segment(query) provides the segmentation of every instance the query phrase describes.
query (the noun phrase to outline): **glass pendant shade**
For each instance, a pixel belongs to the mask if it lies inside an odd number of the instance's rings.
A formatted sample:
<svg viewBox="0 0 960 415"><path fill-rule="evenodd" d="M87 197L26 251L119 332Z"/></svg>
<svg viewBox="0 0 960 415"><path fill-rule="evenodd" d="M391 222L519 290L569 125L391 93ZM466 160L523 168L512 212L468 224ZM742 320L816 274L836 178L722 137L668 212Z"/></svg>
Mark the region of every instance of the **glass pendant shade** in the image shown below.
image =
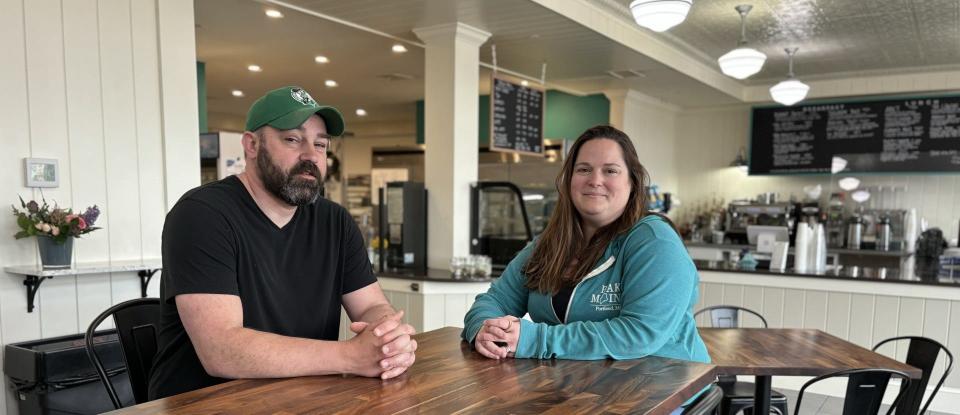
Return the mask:
<svg viewBox="0 0 960 415"><path fill-rule="evenodd" d="M790 106L803 100L811 87L796 79L787 79L777 84L770 88L770 93L773 100L786 106Z"/></svg>
<svg viewBox="0 0 960 415"><path fill-rule="evenodd" d="M722 72L726 75L738 79L744 79L757 73L761 70L766 59L766 55L754 49L745 47L740 47L729 52L719 58L718 61Z"/></svg>
<svg viewBox="0 0 960 415"><path fill-rule="evenodd" d="M671 28L684 21L692 4L692 0L634 0L629 6L636 22L640 25L656 32L662 32Z"/></svg>

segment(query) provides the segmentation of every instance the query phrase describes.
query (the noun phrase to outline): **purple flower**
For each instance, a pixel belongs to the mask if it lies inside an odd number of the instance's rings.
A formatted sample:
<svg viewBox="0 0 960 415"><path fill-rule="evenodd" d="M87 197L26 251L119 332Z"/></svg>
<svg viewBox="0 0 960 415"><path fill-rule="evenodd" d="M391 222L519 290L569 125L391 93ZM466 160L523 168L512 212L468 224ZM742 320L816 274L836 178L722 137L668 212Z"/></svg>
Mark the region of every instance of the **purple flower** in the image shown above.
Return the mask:
<svg viewBox="0 0 960 415"><path fill-rule="evenodd" d="M39 210L39 206L37 202L35 201L31 201L25 205L28 211L32 214L36 214Z"/></svg>
<svg viewBox="0 0 960 415"><path fill-rule="evenodd" d="M100 214L100 211L96 205L87 208L85 212L81 215L83 219L87 226L93 226Z"/></svg>

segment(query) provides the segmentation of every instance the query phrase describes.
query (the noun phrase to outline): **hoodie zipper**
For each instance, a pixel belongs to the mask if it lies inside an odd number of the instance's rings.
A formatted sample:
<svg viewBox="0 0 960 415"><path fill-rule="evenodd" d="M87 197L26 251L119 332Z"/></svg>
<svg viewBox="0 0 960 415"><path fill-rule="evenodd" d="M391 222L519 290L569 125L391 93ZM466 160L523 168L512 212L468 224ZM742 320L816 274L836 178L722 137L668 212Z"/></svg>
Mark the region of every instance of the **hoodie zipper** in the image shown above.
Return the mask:
<svg viewBox="0 0 960 415"><path fill-rule="evenodd" d="M589 273L575 286L568 300L567 309L566 309L564 318L560 323L566 324L567 319L568 319L573 300L580 285L587 280L600 274L612 266L615 261L615 256L610 256L607 260ZM554 315L556 316L556 310L551 306L550 308L554 311Z"/></svg>

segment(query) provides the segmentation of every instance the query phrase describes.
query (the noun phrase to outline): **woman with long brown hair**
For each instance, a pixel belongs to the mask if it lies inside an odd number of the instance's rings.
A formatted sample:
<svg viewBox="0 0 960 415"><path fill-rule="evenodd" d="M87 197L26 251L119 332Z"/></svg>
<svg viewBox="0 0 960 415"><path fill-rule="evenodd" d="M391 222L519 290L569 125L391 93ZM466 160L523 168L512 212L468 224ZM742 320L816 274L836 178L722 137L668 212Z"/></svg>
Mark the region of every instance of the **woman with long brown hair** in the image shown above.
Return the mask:
<svg viewBox="0 0 960 415"><path fill-rule="evenodd" d="M543 233L517 255L487 293L479 295L466 316L462 337L474 346L479 353L490 358L632 359L650 355L704 362L710 361L706 348L697 331L691 310L697 301L699 280L696 269L674 227L667 217L647 211L649 176L639 161L635 148L627 135L611 126L598 126L586 130L574 143L557 179L558 203ZM533 321L519 318L528 313Z"/></svg>

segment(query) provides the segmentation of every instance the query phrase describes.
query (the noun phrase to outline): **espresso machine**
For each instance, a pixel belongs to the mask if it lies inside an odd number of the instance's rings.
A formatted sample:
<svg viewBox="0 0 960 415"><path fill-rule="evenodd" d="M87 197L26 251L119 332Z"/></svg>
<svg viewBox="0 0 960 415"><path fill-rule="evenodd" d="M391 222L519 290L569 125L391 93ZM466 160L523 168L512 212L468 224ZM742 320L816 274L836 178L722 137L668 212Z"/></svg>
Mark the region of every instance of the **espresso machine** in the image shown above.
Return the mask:
<svg viewBox="0 0 960 415"><path fill-rule="evenodd" d="M797 218L800 214L801 208L800 204L783 202L766 204L753 202L736 201L729 204L725 226L725 239L729 239L732 244L748 244L747 227L752 225L785 227L789 230L790 240L794 239Z"/></svg>

